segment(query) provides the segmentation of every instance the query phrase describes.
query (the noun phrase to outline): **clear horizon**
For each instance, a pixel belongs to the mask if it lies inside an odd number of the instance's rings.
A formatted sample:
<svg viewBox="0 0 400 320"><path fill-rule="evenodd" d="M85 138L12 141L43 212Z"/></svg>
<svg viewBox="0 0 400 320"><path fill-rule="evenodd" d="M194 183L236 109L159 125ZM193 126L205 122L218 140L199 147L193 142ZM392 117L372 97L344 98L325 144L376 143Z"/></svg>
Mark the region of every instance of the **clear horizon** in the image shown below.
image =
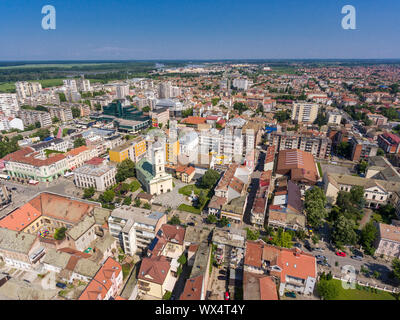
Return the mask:
<svg viewBox="0 0 400 320"><path fill-rule="evenodd" d="M248 1L226 0L211 1L175 0L124 1L110 0L63 1L59 0L47 1L3 0L0 4L1 19L0 24L2 48L0 55L0 61L42 61L157 60L342 60L363 60L400 59L400 52L398 14L400 10L400 2L395 0L376 1L361 0L325 2L286 0L252 0ZM42 30L42 7L49 4L56 8L56 30ZM340 12L344 6L350 4L356 8L356 30L344 30L341 25L344 15Z"/></svg>

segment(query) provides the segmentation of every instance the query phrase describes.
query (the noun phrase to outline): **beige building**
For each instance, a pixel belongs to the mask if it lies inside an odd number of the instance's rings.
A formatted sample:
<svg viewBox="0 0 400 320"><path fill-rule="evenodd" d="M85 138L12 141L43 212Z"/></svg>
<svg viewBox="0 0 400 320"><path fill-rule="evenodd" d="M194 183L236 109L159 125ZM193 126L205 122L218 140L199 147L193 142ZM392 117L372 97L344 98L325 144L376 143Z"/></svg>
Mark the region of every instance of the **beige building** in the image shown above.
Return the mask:
<svg viewBox="0 0 400 320"><path fill-rule="evenodd" d="M299 123L313 123L317 117L318 113L319 105L314 103L295 102L294 104L293 102L292 114L291 119Z"/></svg>
<svg viewBox="0 0 400 320"><path fill-rule="evenodd" d="M379 257L382 253L385 256L393 258L400 258L400 227L398 226L390 225L382 223L377 224L378 234L375 244L376 248L375 255Z"/></svg>

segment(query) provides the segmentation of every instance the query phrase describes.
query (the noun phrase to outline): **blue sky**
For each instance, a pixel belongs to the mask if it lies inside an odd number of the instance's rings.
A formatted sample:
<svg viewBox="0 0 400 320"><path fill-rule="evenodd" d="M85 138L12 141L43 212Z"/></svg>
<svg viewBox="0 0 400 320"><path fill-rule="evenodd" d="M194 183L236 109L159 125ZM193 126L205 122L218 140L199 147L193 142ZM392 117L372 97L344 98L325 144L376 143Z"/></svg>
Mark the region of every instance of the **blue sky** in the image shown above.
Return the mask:
<svg viewBox="0 0 400 320"><path fill-rule="evenodd" d="M250 0L139 0L0 0L0 60L46 60L127 59L222 59L351 58L400 58L400 1L396 0ZM357 9L357 30L343 30L341 26L341 8L349 3ZM56 9L57 29L46 31L41 28L42 6L52 4Z"/></svg>

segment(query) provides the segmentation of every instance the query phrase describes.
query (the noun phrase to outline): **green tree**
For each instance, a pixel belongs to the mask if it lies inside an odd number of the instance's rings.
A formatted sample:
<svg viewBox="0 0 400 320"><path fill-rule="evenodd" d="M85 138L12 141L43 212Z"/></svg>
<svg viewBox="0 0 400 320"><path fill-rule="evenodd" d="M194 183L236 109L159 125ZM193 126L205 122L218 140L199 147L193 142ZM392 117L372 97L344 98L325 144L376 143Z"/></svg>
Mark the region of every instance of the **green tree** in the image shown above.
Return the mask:
<svg viewBox="0 0 400 320"><path fill-rule="evenodd" d="M326 204L326 197L322 189L318 187L314 187L306 191L305 196L305 200L304 204L305 210L307 214L307 218L308 224L314 227L319 227L323 225L323 220L328 217L328 213L325 208Z"/></svg>
<svg viewBox="0 0 400 320"><path fill-rule="evenodd" d="M94 187L90 187L85 189L84 190L83 198L88 199L92 198L95 193L95 189Z"/></svg>
<svg viewBox="0 0 400 320"><path fill-rule="evenodd" d="M143 206L144 209L150 210L151 208L151 204L146 202Z"/></svg>
<svg viewBox="0 0 400 320"><path fill-rule="evenodd" d="M35 128L40 128L41 126L41 125L40 121L35 122L35 126L34 124Z"/></svg>
<svg viewBox="0 0 400 320"><path fill-rule="evenodd" d="M378 148L377 152L377 156L384 156L385 154L384 150L380 148Z"/></svg>
<svg viewBox="0 0 400 320"><path fill-rule="evenodd" d="M218 222L218 225L219 223L220 227L224 227L228 225L229 224L229 220L225 217L222 217Z"/></svg>
<svg viewBox="0 0 400 320"><path fill-rule="evenodd" d="M280 123L282 123L290 119L291 118L291 114L286 110L282 111L279 111L275 113L274 118L275 119Z"/></svg>
<svg viewBox="0 0 400 320"><path fill-rule="evenodd" d="M112 190L109 190L105 191L102 195L102 200L107 203L111 203L114 200L115 196L115 192Z"/></svg>
<svg viewBox="0 0 400 320"><path fill-rule="evenodd" d="M212 224L216 223L217 221L217 217L213 214L209 214L206 219L207 223Z"/></svg>
<svg viewBox="0 0 400 320"><path fill-rule="evenodd" d="M178 261L177 259L178 263L180 263L180 265L185 265L187 261L187 259L184 253L179 257Z"/></svg>
<svg viewBox="0 0 400 320"><path fill-rule="evenodd" d="M146 106L142 108L142 111L146 113L150 111L151 110L149 106Z"/></svg>
<svg viewBox="0 0 400 320"><path fill-rule="evenodd" d="M218 171L212 169L208 169L205 174L202 176L200 184L202 188L208 189L213 187L217 182L220 177L220 175Z"/></svg>
<svg viewBox="0 0 400 320"><path fill-rule="evenodd" d="M346 158L350 158L352 150L350 143L346 142L342 142L337 145L337 149L336 150L338 155Z"/></svg>
<svg viewBox="0 0 400 320"><path fill-rule="evenodd" d="M322 279L318 282L317 286L317 290L319 295L325 300L332 300L336 298L339 294L339 289L336 285L334 281L330 280Z"/></svg>
<svg viewBox="0 0 400 320"><path fill-rule="evenodd" d="M119 164L117 168L116 181L119 182L125 181L128 178L134 177L135 175L135 163L130 159L126 159Z"/></svg>
<svg viewBox="0 0 400 320"><path fill-rule="evenodd" d="M353 186L350 191L351 199L352 204L356 205L359 209L362 209L365 205L365 199L364 195L365 191L363 187L361 186Z"/></svg>
<svg viewBox="0 0 400 320"><path fill-rule="evenodd" d="M332 237L335 244L339 246L346 245L353 245L355 244L357 239L357 235L354 229L355 229L355 225L354 220L348 219L344 216L340 215L334 224L334 228L332 233Z"/></svg>
<svg viewBox="0 0 400 320"><path fill-rule="evenodd" d="M60 227L62 228L56 229L54 236L54 239L59 240L63 240L65 237L65 232L68 230L64 227Z"/></svg>
<svg viewBox="0 0 400 320"><path fill-rule="evenodd" d="M358 165L357 164L357 169L360 174L365 174L368 166L368 162L367 162L363 160L362 159Z"/></svg>
<svg viewBox="0 0 400 320"><path fill-rule="evenodd" d="M178 216L176 215L174 215L168 222L168 224L175 225L180 225L181 223L181 222Z"/></svg>
<svg viewBox="0 0 400 320"><path fill-rule="evenodd" d="M125 197L123 203L125 205L129 205L127 206L131 205L132 201L131 197L127 196L129 197Z"/></svg>
<svg viewBox="0 0 400 320"><path fill-rule="evenodd" d="M41 139L39 140L44 140L46 138L50 136L50 131L47 129L39 129L37 132L32 135L32 137L38 137Z"/></svg>
<svg viewBox="0 0 400 320"><path fill-rule="evenodd" d="M77 148L81 146L86 146L86 140L82 137L75 139L74 142L74 148Z"/></svg>
<svg viewBox="0 0 400 320"><path fill-rule="evenodd" d="M140 207L141 203L140 199L136 198L135 201L134 206L136 207Z"/></svg>
<svg viewBox="0 0 400 320"><path fill-rule="evenodd" d="M252 231L251 229L247 228L246 227L247 235L247 240L250 240L255 241L253 240L258 240L260 236L260 232L258 230Z"/></svg>
<svg viewBox="0 0 400 320"><path fill-rule="evenodd" d="M272 244L280 247L291 248L293 245L292 238L293 238L291 233L283 230L284 229L280 228L273 234L271 242Z"/></svg>
<svg viewBox="0 0 400 320"><path fill-rule="evenodd" d="M66 97L64 93L60 93L58 94L59 96L60 102L66 102L67 101Z"/></svg>
<svg viewBox="0 0 400 320"><path fill-rule="evenodd" d="M235 102L233 108L234 109L238 111L239 115L243 113L244 111L248 110L248 108L244 103L240 102Z"/></svg>
<svg viewBox="0 0 400 320"><path fill-rule="evenodd" d="M59 122L61 120L57 117L53 117L52 122L55 123Z"/></svg>
<svg viewBox="0 0 400 320"><path fill-rule="evenodd" d="M400 281L400 259L396 258L395 257L392 261L392 263L393 275L394 275L396 279Z"/></svg>
<svg viewBox="0 0 400 320"><path fill-rule="evenodd" d="M73 117L74 118L79 118L81 116L81 112L79 108L75 107L72 107L71 109Z"/></svg>

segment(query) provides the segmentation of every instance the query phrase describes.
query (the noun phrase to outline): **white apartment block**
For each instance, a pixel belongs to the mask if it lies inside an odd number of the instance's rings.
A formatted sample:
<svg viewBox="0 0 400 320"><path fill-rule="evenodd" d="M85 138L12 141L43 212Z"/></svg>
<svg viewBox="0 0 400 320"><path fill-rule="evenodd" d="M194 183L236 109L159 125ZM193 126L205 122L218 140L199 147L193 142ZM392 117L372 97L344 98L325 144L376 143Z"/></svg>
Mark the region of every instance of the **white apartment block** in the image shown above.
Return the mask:
<svg viewBox="0 0 400 320"><path fill-rule="evenodd" d="M317 117L318 113L319 105L314 103L295 102L293 103L292 114L291 119L299 123L313 123Z"/></svg>
<svg viewBox="0 0 400 320"><path fill-rule="evenodd" d="M73 118L73 116L71 108L54 106L51 106L47 107L52 118L56 117L62 121L62 122L66 122L72 120Z"/></svg>
<svg viewBox="0 0 400 320"><path fill-rule="evenodd" d="M2 130L8 131L12 129L15 129L24 130L24 126L22 120L18 118L14 118L3 116L1 117L0 118L0 131L4 131Z"/></svg>
<svg viewBox="0 0 400 320"><path fill-rule="evenodd" d="M126 254L133 255L139 251L145 251L155 237L161 226L167 222L167 218L166 214L140 208L127 206L123 206L114 210L113 210L108 220L109 229L112 236L119 239L121 246Z"/></svg>
<svg viewBox="0 0 400 320"><path fill-rule="evenodd" d="M12 94L4 93L5 94L0 94L0 111L4 113L4 115L9 116L13 116L17 115L18 111L20 110L16 94Z"/></svg>
<svg viewBox="0 0 400 320"><path fill-rule="evenodd" d="M73 92L77 92L78 90L77 83L75 79L65 79L67 80L63 80L63 84L66 89Z"/></svg>
<svg viewBox="0 0 400 320"><path fill-rule="evenodd" d="M33 95L42 91L42 85L38 82L17 82L15 83L17 96L19 99L25 99L25 98Z"/></svg>
<svg viewBox="0 0 400 320"><path fill-rule="evenodd" d="M76 186L82 188L88 188L92 187L98 191L104 191L108 188L116 184L115 176L117 171L115 167L106 164L96 165L90 164L86 164L74 170L74 181Z"/></svg>
<svg viewBox="0 0 400 320"><path fill-rule="evenodd" d="M52 125L52 119L50 115L50 113L42 111L28 110L21 109L18 114L19 118L22 120L24 125L27 126L32 125L30 124L35 125L36 122L40 122L41 127L47 127Z"/></svg>
<svg viewBox="0 0 400 320"><path fill-rule="evenodd" d="M328 112L327 115L328 120L328 124L333 124L340 125L341 123L342 115L338 112Z"/></svg>
<svg viewBox="0 0 400 320"><path fill-rule="evenodd" d="M129 95L130 89L129 85L116 85L116 93L117 99L124 99Z"/></svg>
<svg viewBox="0 0 400 320"><path fill-rule="evenodd" d="M234 79L233 82L233 87L234 87L241 90L247 90L249 86L249 81L246 79Z"/></svg>

